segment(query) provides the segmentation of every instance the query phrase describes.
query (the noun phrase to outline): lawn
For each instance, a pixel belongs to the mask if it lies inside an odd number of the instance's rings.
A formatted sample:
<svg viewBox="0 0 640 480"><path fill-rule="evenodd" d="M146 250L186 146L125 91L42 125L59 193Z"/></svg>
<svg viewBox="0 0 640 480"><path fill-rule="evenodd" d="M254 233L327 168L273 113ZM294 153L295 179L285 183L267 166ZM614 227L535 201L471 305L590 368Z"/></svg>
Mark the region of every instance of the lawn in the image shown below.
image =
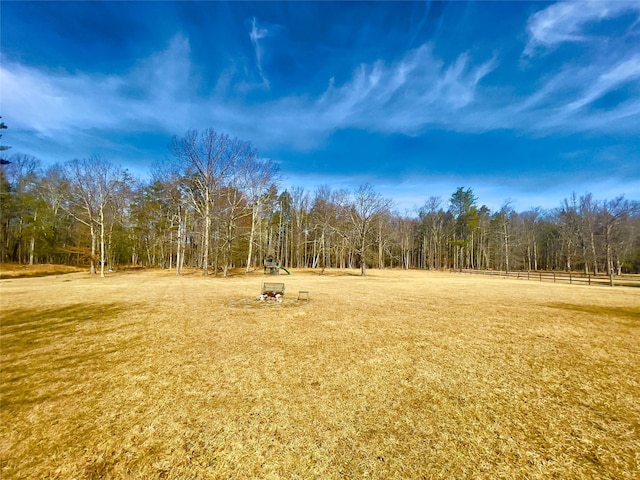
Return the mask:
<svg viewBox="0 0 640 480"><path fill-rule="evenodd" d="M514 479L636 479L640 474L640 291L629 287L592 287L421 271L369 271L364 279L354 271L296 271L276 278L287 285L283 303L255 301L265 278L261 271L224 279L192 273L179 277L168 271L111 272L105 279L83 273L0 280L0 358L1 362L0 471L1 479L96 479L103 478L226 479L494 478ZM298 290L309 290L309 300L297 300Z"/></svg>

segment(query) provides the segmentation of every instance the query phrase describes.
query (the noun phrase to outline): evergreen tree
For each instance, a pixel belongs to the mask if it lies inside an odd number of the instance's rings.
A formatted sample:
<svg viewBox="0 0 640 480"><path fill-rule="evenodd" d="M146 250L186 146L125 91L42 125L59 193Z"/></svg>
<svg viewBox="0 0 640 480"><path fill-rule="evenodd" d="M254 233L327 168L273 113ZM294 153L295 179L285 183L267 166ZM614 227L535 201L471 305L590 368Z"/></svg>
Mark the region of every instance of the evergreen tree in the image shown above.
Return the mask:
<svg viewBox="0 0 640 480"><path fill-rule="evenodd" d="M10 163L9 161L3 158L0 158L0 163L1 165L5 165ZM0 130L4 130L8 128L6 124L4 122L0 122ZM5 151L10 149L12 147L6 146L4 146L0 144L0 151ZM0 134L0 139L2 138L2 134Z"/></svg>

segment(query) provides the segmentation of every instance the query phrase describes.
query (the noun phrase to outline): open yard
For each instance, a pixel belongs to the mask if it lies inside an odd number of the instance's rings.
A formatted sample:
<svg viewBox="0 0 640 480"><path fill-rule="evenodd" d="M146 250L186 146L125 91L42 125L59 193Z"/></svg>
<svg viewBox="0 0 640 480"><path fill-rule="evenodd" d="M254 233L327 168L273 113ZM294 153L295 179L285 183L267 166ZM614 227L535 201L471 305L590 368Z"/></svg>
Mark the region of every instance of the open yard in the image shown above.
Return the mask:
<svg viewBox="0 0 640 480"><path fill-rule="evenodd" d="M373 478L636 479L640 474L640 290L626 287L592 287L419 271L371 271L363 278L353 271L302 272L275 277L287 285L283 303L255 301L265 278L261 271L224 279L190 274L179 277L168 271L114 273L103 279L83 273L0 280L1 314L0 478L4 479L164 478L169 479L236 478L347 479ZM309 290L310 301L297 300L299 290Z"/></svg>

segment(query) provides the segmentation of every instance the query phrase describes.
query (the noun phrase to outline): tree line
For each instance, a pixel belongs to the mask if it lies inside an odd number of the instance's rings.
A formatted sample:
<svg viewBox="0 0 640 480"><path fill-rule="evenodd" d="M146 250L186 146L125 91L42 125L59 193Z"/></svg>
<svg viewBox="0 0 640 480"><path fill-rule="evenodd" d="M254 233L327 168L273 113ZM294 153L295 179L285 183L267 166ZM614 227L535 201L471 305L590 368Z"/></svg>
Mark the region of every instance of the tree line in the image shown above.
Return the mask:
<svg viewBox="0 0 640 480"><path fill-rule="evenodd" d="M204 274L228 275L230 268L259 269L265 256L277 257L286 268L359 268L363 276L367 268L486 269L509 271L567 270L614 275L640 272L640 203L620 197L598 201L590 193L569 196L556 209L516 212L507 202L496 212L479 203L471 188L459 187L448 200L430 196L416 213L402 214L394 210L392 200L382 196L369 184L350 190L322 186L310 192L300 187L279 190L279 171L272 161L260 157L251 144L211 129L191 132L172 140L170 157L154 165L149 180L134 179L125 169L97 156L44 167L36 157L15 153L4 160L0 174L0 254L2 261L25 264L54 263L88 266L93 274L127 266L161 267L180 273L184 267L201 269Z"/></svg>

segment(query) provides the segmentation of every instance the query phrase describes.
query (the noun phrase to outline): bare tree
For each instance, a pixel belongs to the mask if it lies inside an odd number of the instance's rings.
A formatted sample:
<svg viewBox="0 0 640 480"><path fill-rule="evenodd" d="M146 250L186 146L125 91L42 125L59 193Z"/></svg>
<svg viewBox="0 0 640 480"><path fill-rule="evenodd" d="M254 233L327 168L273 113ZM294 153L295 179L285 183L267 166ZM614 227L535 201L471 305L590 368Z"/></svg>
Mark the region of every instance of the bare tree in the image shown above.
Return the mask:
<svg viewBox="0 0 640 480"><path fill-rule="evenodd" d="M353 196L349 215L353 227L355 252L359 260L361 273L361 277L366 275L366 250L369 245L370 240L369 236L374 219L391 208L392 204L391 200L384 197L374 191L371 185L366 184L359 187Z"/></svg>
<svg viewBox="0 0 640 480"><path fill-rule="evenodd" d="M253 174L257 171L258 163L257 153L248 142L237 142L233 147L235 151L235 158L233 166L229 170L224 186L220 192L220 206L217 210L219 217L221 249L223 265L223 276L227 276L229 267L232 261L232 246L237 236L239 219L251 215L253 209L249 206L245 193L249 187L253 186L255 181Z"/></svg>
<svg viewBox="0 0 640 480"><path fill-rule="evenodd" d="M625 199L623 195L610 201L603 201L601 214L604 232L604 242L607 274L611 276L615 272L619 275L621 270L620 265L621 263L618 258L614 267L614 258L616 255L616 245L619 250L623 250L623 246L626 242L621 234L621 231L629 216L633 215L640 211L640 203Z"/></svg>
<svg viewBox="0 0 640 480"><path fill-rule="evenodd" d="M251 223L248 246L246 271L249 272L252 265L253 250L259 217L261 211L262 201L265 197L265 195L277 177L277 167L270 159L259 159L255 153L243 162L240 173L243 178L243 184L245 193L250 211L251 219Z"/></svg>
<svg viewBox="0 0 640 480"><path fill-rule="evenodd" d="M540 208L534 208L521 214L523 225L525 246L526 250L525 255L526 263L528 272L531 270L538 271L538 239L541 210Z"/></svg>
<svg viewBox="0 0 640 480"><path fill-rule="evenodd" d="M45 170L42 178L37 187L37 194L43 206L42 225L43 240L47 245L50 256L48 261L52 263L57 256L60 247L60 243L70 238L69 225L70 227L71 217L63 208L69 196L69 183L66 177L62 166L58 164L54 164Z"/></svg>
<svg viewBox="0 0 640 480"><path fill-rule="evenodd" d="M165 158L154 164L152 168L152 185L146 188L150 190L151 198L143 202L140 209L144 212L145 203L156 205L158 209L164 209L162 216L169 229L169 242L171 254L170 259L170 268L172 268L173 248L175 242L175 272L178 277L185 263L187 236L187 228L193 202L189 201L188 189L184 187L186 183L183 178L183 165Z"/></svg>
<svg viewBox="0 0 640 480"><path fill-rule="evenodd" d="M218 249L214 250L217 259L221 256L225 275L231 260L231 248L237 234L238 220L248 215L252 216L250 233L249 250L247 257L250 264L260 199L275 177L276 167L272 162L259 158L257 153L250 143L218 132L210 128L201 132L193 130L180 139L174 137L171 149L177 163L175 169L182 181L181 189L202 221L202 233L201 265L204 276L208 274L212 235Z"/></svg>
<svg viewBox="0 0 640 480"><path fill-rule="evenodd" d="M309 205L310 201L309 194L301 187L293 187L291 190L292 204L292 225L294 229L292 236L293 249L291 264L297 267L306 266L306 256L307 238L309 230Z"/></svg>
<svg viewBox="0 0 640 480"><path fill-rule="evenodd" d="M562 254L565 259L565 266L567 271L571 271L573 266L572 261L576 253L580 240L580 219L578 211L578 205L576 196L574 192L570 200L564 198L563 205L557 212L558 227L562 243Z"/></svg>
<svg viewBox="0 0 640 480"><path fill-rule="evenodd" d="M337 241L336 236L338 235L344 239L347 234L340 228L341 218L344 212L348 207L348 191L344 190L332 190L328 185L323 185L316 189L311 210L311 219L313 223L313 230L315 235L313 239L313 259L311 263L313 267L321 266L323 274L326 267L331 267L331 257L330 253L331 249L332 241Z"/></svg>
<svg viewBox="0 0 640 480"><path fill-rule="evenodd" d="M446 224L447 214L442 207L442 200L438 197L432 196L426 201L424 205L419 211L422 256L421 259L421 264L423 268L434 269L438 269L442 267L442 257L443 247L446 241Z"/></svg>
<svg viewBox="0 0 640 480"><path fill-rule="evenodd" d="M99 239L100 258L100 271L101 277L105 276L104 270L105 264L105 232L107 208L114 199L118 189L122 184L124 172L121 168L113 165L98 156L93 156L88 159L79 160L75 159L65 165L66 175L71 186L69 202L67 206L68 212L80 222L89 227L91 239L91 265L90 270L92 274L96 273L96 248Z"/></svg>
<svg viewBox="0 0 640 480"><path fill-rule="evenodd" d="M201 264L203 275L208 275L210 248L210 241L215 197L219 192L233 167L238 153L235 147L239 141L235 139L231 139L228 135L219 133L212 129L207 129L200 133L196 130L191 130L181 139L174 137L171 147L171 151L178 162L177 168L183 181L183 187L192 205L201 217L203 222Z"/></svg>
<svg viewBox="0 0 640 480"><path fill-rule="evenodd" d="M595 201L591 193L587 193L579 198L578 214L580 219L579 223L579 227L581 242L581 247L584 264L584 271L586 275L589 271L589 262L591 265L594 275L598 275L598 261L596 239L596 231L598 227L597 222L597 215L599 207L598 202Z"/></svg>
<svg viewBox="0 0 640 480"><path fill-rule="evenodd" d="M496 214L496 218L499 229L499 236L503 249L505 270L507 273L511 271L510 255L512 247L513 237L512 239L513 217L515 216L515 212L508 201L503 204L500 211Z"/></svg>

